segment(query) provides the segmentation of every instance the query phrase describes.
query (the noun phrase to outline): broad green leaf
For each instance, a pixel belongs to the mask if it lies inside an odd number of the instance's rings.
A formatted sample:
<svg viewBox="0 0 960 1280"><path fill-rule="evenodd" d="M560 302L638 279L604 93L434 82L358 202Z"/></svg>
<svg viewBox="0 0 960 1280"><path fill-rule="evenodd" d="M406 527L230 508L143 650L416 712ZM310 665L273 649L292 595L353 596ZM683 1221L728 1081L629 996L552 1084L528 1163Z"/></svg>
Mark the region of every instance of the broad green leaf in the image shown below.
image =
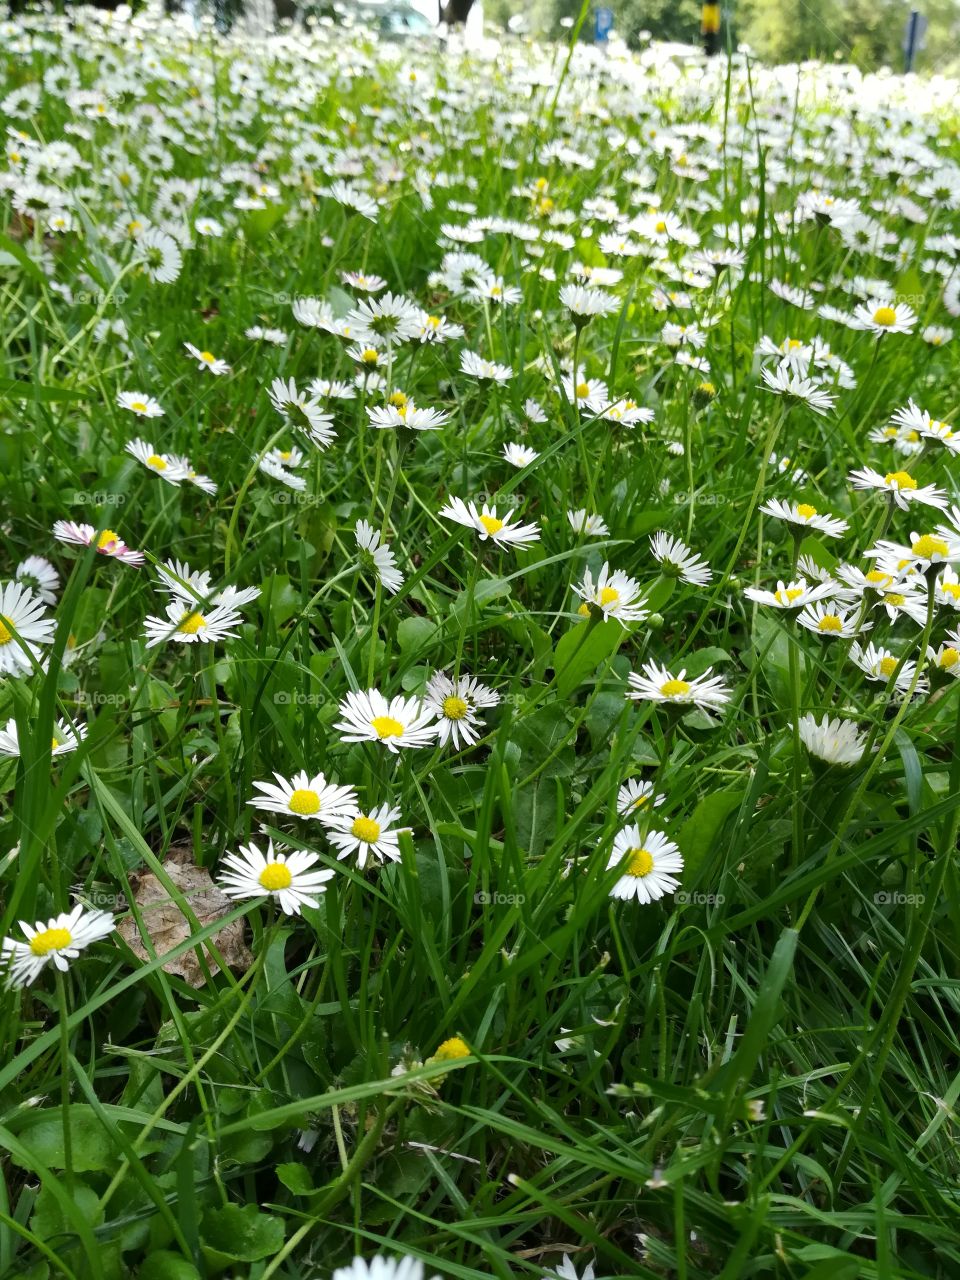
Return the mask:
<svg viewBox="0 0 960 1280"><path fill-rule="evenodd" d="M102 1170L108 1168L118 1156L108 1134L97 1117L92 1107L84 1103L73 1103L69 1109L69 1125L72 1153L72 1165L75 1172ZM64 1130L60 1108L46 1108L27 1116L17 1129L17 1135L38 1165L58 1169L65 1168L64 1145ZM14 1162L30 1168L14 1153L11 1158Z"/></svg>
<svg viewBox="0 0 960 1280"><path fill-rule="evenodd" d="M561 698L568 698L597 668L617 650L628 634L620 622L610 619L594 624L591 630L587 621L576 624L560 638L556 646L554 658L554 667L557 674L557 688Z"/></svg>
<svg viewBox="0 0 960 1280"><path fill-rule="evenodd" d="M269 1257L282 1247L284 1239L283 1221L276 1215L263 1213L254 1205L228 1204L222 1208L204 1213L202 1223L202 1247L209 1264L223 1268L236 1261L255 1262Z"/></svg>
<svg viewBox="0 0 960 1280"><path fill-rule="evenodd" d="M745 791L741 790L715 792L701 800L692 814L679 831L677 841L684 859L683 884L687 886L694 884L702 867L712 852L717 853L716 864L721 862L722 849L718 848L718 838L729 816L740 807Z"/></svg>

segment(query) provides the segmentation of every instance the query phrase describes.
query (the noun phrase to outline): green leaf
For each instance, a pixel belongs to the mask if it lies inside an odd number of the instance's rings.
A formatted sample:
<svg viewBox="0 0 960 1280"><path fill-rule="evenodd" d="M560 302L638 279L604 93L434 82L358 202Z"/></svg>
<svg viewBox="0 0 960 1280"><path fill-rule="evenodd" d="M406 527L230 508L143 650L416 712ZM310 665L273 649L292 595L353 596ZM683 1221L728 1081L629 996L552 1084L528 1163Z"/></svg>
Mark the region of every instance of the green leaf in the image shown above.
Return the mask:
<svg viewBox="0 0 960 1280"><path fill-rule="evenodd" d="M75 1172L93 1171L106 1169L116 1160L117 1151L90 1104L76 1103L69 1107L69 1127L72 1151L72 1165ZM39 1166L58 1169L65 1168L63 1123L60 1108L42 1110L29 1115L16 1132ZM11 1159L23 1167L34 1168L13 1153Z"/></svg>
<svg viewBox="0 0 960 1280"><path fill-rule="evenodd" d="M427 618L415 616L402 619L397 628L397 641L401 651L406 656L412 656L427 646L434 636L438 629L436 624Z"/></svg>
<svg viewBox="0 0 960 1280"><path fill-rule="evenodd" d="M295 1162L279 1164L276 1169L276 1175L283 1186L296 1195L303 1196L311 1194L315 1189L310 1173L303 1164Z"/></svg>
<svg viewBox="0 0 960 1280"><path fill-rule="evenodd" d="M47 403L61 401L81 401L86 398L83 392L66 388L45 386L41 384L0 377L0 397L19 400L30 400L40 403Z"/></svg>
<svg viewBox="0 0 960 1280"><path fill-rule="evenodd" d="M557 676L557 688L561 698L567 698L608 658L615 652L628 633L619 622L610 619L593 625L592 631L588 622L576 624L560 638L555 648L554 665Z"/></svg>
<svg viewBox="0 0 960 1280"><path fill-rule="evenodd" d="M0 231L0 248L13 257L25 272L36 282L42 285L47 281L42 269L26 252L22 246L8 235Z"/></svg>
<svg viewBox="0 0 960 1280"><path fill-rule="evenodd" d="M165 1250L160 1250L152 1253L143 1261L137 1273L138 1280L200 1280L200 1273L194 1265L180 1254Z"/></svg>
<svg viewBox="0 0 960 1280"><path fill-rule="evenodd" d="M255 1262L271 1256L282 1247L284 1239L284 1225L279 1217L260 1212L255 1205L228 1204L224 1207L204 1214L202 1226L203 1253L210 1264L224 1267L235 1261Z"/></svg>
<svg viewBox="0 0 960 1280"><path fill-rule="evenodd" d="M705 861L717 844L719 834L729 816L741 806L745 789L731 791L716 792L702 799L692 814L679 831L677 841L684 859L684 885L690 885L694 883Z"/></svg>
<svg viewBox="0 0 960 1280"><path fill-rule="evenodd" d="M30 1229L42 1240L49 1240L57 1236L73 1233L73 1226L60 1203L47 1186L41 1186L30 1222ZM91 1226L96 1227L102 1221L103 1213L99 1205L99 1197L94 1190L78 1180L71 1189L64 1187L78 1209Z"/></svg>

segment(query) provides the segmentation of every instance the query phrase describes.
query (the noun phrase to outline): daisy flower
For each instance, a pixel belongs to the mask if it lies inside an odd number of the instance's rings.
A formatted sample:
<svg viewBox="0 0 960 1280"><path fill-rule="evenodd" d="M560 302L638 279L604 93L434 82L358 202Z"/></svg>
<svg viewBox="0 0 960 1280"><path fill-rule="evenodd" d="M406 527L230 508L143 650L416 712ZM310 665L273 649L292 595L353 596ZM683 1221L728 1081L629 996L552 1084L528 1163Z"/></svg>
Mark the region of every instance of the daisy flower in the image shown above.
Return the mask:
<svg viewBox="0 0 960 1280"><path fill-rule="evenodd" d="M230 366L223 360L218 358L208 351L199 349L189 342L184 342L184 347L190 356L197 361L199 370L207 369L213 374L219 376L224 375L230 372Z"/></svg>
<svg viewBox="0 0 960 1280"><path fill-rule="evenodd" d="M900 663L900 657L884 647L869 643L865 648L855 641L850 649L849 658L866 675L869 680L886 685L890 682ZM912 661L904 661L894 684L897 691L905 691L910 685L916 672L916 663Z"/></svg>
<svg viewBox="0 0 960 1280"><path fill-rule="evenodd" d="M694 706L706 710L719 709L730 700L730 692L722 678L718 676L711 676L712 666L706 668L702 675L688 679L684 668L674 675L666 668L649 660L642 668L642 675L630 671L628 678L630 689L626 696L633 700L683 706Z"/></svg>
<svg viewBox="0 0 960 1280"><path fill-rule="evenodd" d="M429 677L424 700L437 719L437 734L440 746L452 742L455 749L474 743L479 736L478 729L483 727L477 711L499 704L499 694L485 686L472 676L462 675L455 680L440 671Z"/></svg>
<svg viewBox="0 0 960 1280"><path fill-rule="evenodd" d="M585 509L567 510L567 518L574 532L594 537L606 537L609 533L609 528L603 518L598 515L588 513Z"/></svg>
<svg viewBox="0 0 960 1280"><path fill-rule="evenodd" d="M464 330L461 325L448 321L445 317L421 311L419 318L419 338L421 343L443 344L444 342L458 339L464 337Z"/></svg>
<svg viewBox="0 0 960 1280"><path fill-rule="evenodd" d="M712 579L712 572L707 564L701 559L700 555L691 551L683 541L663 531L658 531L650 537L650 548L662 571L666 575L678 577L690 585L704 586Z"/></svg>
<svg viewBox="0 0 960 1280"><path fill-rule="evenodd" d="M561 304L569 310L577 327L582 327L594 317L610 315L620 309L621 303L616 297L599 288L579 285L565 285L560 290L559 296Z"/></svg>
<svg viewBox="0 0 960 1280"><path fill-rule="evenodd" d="M42 657L38 646L52 643L56 625L55 620L46 616L46 607L42 599L21 582L15 580L5 583L0 590L0 675L18 676L24 674L31 674Z"/></svg>
<svg viewBox="0 0 960 1280"><path fill-rule="evenodd" d="M622 873L610 891L610 896L622 900L636 899L644 905L675 891L679 886L679 876L683 868L683 859L678 846L661 832L651 831L642 836L638 825L627 825L616 835L608 862L608 870L618 868Z"/></svg>
<svg viewBox="0 0 960 1280"><path fill-rule="evenodd" d="M475 530L479 535L481 542L491 540L499 546L523 546L539 540L540 534L537 524L510 523L513 508L502 519L496 515L496 508L484 503L480 513L472 500L469 504L456 497L449 500L439 512L439 516Z"/></svg>
<svg viewBox="0 0 960 1280"><path fill-rule="evenodd" d="M872 489L886 492L901 510L907 510L911 501L943 509L946 505L947 495L943 490L938 489L933 485L919 487L917 481L905 470L889 472L884 475L868 467L849 473L848 480L856 489Z"/></svg>
<svg viewBox="0 0 960 1280"><path fill-rule="evenodd" d="M202 612L192 604L186 604L182 598L176 598L165 607L166 618L147 616L144 620L144 634L147 640L146 648L150 648L167 641L178 643L214 643L236 635L236 628L242 621L242 616L237 610L226 605L216 605Z"/></svg>
<svg viewBox="0 0 960 1280"><path fill-rule="evenodd" d="M261 472L295 490L303 492L306 488L306 480L302 477L287 469L287 465L294 466L299 466L302 462L302 455L299 450L281 451L274 449L258 461L258 468ZM290 460L295 455L299 455L301 461L296 463L291 461L286 465L281 459L285 456Z"/></svg>
<svg viewBox="0 0 960 1280"><path fill-rule="evenodd" d="M394 826L400 816L400 811L384 803L366 813L356 810L340 819L328 832L328 839L338 850L338 858L343 859L356 852L358 869L363 870L369 860L400 860L399 836L406 828L398 828Z"/></svg>
<svg viewBox="0 0 960 1280"><path fill-rule="evenodd" d="M625 627L627 623L643 621L650 612L643 607L644 595L639 583L621 570L611 570L606 561L602 566L595 583L590 569L586 569L581 583L573 586L573 590L584 602L578 611L585 616L589 616L592 606L601 611L604 620L615 618Z"/></svg>
<svg viewBox="0 0 960 1280"><path fill-rule="evenodd" d="M137 567L145 562L142 552L130 549L126 545L113 530L105 529L98 534L94 526L66 520L57 520L54 525L52 532L59 541L70 544L86 546L94 544L98 553Z"/></svg>
<svg viewBox="0 0 960 1280"><path fill-rule="evenodd" d="M591 412L598 412L605 406L610 404L608 384L600 379L590 379L579 376L575 384L571 376L563 375L560 384L565 398L570 404L574 404Z"/></svg>
<svg viewBox="0 0 960 1280"><path fill-rule="evenodd" d="M437 738L437 727L433 720L433 711L418 698L407 698L399 695L388 701L380 691L372 689L365 692L349 692L338 706L343 719L334 725L344 742L372 742L381 744L394 754L401 748L414 748L430 745Z"/></svg>
<svg viewBox="0 0 960 1280"><path fill-rule="evenodd" d="M862 629L869 629L870 623L859 624L855 615L819 601L805 607L797 618L798 623L806 629L827 638L852 638Z"/></svg>
<svg viewBox="0 0 960 1280"><path fill-rule="evenodd" d="M323 410L319 399L309 397L306 392L300 392L294 379L275 378L271 384L268 394L272 405L281 416L304 432L318 447L325 448L337 437L330 426L334 418Z"/></svg>
<svg viewBox="0 0 960 1280"><path fill-rule="evenodd" d="M186 478L185 470L174 463L170 455L157 453L152 443L147 442L138 437L125 445L125 450L145 467L173 486L179 486Z"/></svg>
<svg viewBox="0 0 960 1280"><path fill-rule="evenodd" d="M952 340L953 335L953 331L948 328L941 326L935 326L931 325L924 328L921 334L922 339L927 343L933 346L938 347L943 345Z"/></svg>
<svg viewBox="0 0 960 1280"><path fill-rule="evenodd" d="M261 593L258 587L237 588L229 585L219 590L212 590L209 571L192 570L187 562L171 559L156 567L159 578L158 587L187 606L199 602L232 608L236 608L257 599Z"/></svg>
<svg viewBox="0 0 960 1280"><path fill-rule="evenodd" d="M911 532L909 546L883 540L879 541L875 547L863 553L868 558L876 558L879 567L885 571L892 567L901 569L913 566L924 573L928 570L960 559L960 543L955 532L941 525L935 534Z"/></svg>
<svg viewBox="0 0 960 1280"><path fill-rule="evenodd" d="M766 368L761 369L761 376L768 390L776 394L802 402L817 414L826 415L834 407L835 397L824 391L820 385L811 379L792 374L786 364L781 364L772 372Z"/></svg>
<svg viewBox="0 0 960 1280"><path fill-rule="evenodd" d="M538 452L526 446L516 443L506 443L503 447L503 458L514 466L521 469L531 464L540 456Z"/></svg>
<svg viewBox="0 0 960 1280"><path fill-rule="evenodd" d="M370 293L379 293L387 287L387 281L376 274L367 275L361 272L341 272L341 279L343 283L353 288Z"/></svg>
<svg viewBox="0 0 960 1280"><path fill-rule="evenodd" d="M547 415L540 404L532 398L527 398L524 403L524 415L529 422L539 424L546 423L548 419Z"/></svg>
<svg viewBox="0 0 960 1280"><path fill-rule="evenodd" d="M819 600L827 598L835 593L832 584L820 582L810 585L803 577L785 584L782 580L778 581L776 590L772 591L751 587L745 588L744 593L748 598L758 603L785 610L799 610Z"/></svg>
<svg viewBox="0 0 960 1280"><path fill-rule="evenodd" d="M820 513L817 508L807 503L784 502L778 499L769 499L760 506L760 511L775 518L782 520L796 527L809 528L830 537L837 537L846 532L849 526L845 520Z"/></svg>
<svg viewBox="0 0 960 1280"><path fill-rule="evenodd" d="M216 882L224 894L234 900L255 899L270 897L277 900L283 913L299 915L304 906L319 907L319 897L325 890L325 885L336 873L326 868L310 870L318 860L318 854L308 851L281 851L269 840L265 855L255 844L240 846L239 853L226 855Z"/></svg>
<svg viewBox="0 0 960 1280"><path fill-rule="evenodd" d="M847 767L857 764L862 757L867 739L860 734L857 726L853 723L824 715L819 723L810 712L801 717L798 723L799 737L808 752L828 764L835 764Z"/></svg>
<svg viewBox="0 0 960 1280"><path fill-rule="evenodd" d="M664 803L666 796L662 793L654 794L654 787L652 782L639 779L629 779L619 787L617 797L617 805L618 813L623 817L634 813L638 810L647 807L659 807Z"/></svg>
<svg viewBox="0 0 960 1280"><path fill-rule="evenodd" d="M141 265L145 273L151 281L163 284L173 283L178 278L182 265L182 255L179 246L172 236L156 227L149 227L138 236L135 242L133 261Z"/></svg>
<svg viewBox="0 0 960 1280"><path fill-rule="evenodd" d="M380 298L363 298L346 318L346 323L360 335L368 333L380 339L382 343L400 343L420 336L420 307L408 298L388 292Z"/></svg>
<svg viewBox="0 0 960 1280"><path fill-rule="evenodd" d="M936 648L928 645L927 652L927 661L933 668L954 678L960 678L960 648L958 648L958 637L948 635L947 642L941 644Z"/></svg>
<svg viewBox="0 0 960 1280"><path fill-rule="evenodd" d="M374 574L387 592L394 594L400 589L404 580L403 576L397 568L395 557L388 543L381 540L381 535L364 519L357 522L355 529L355 540L361 554L361 567L372 566Z"/></svg>
<svg viewBox="0 0 960 1280"><path fill-rule="evenodd" d="M316 819L324 824L341 817L356 807L356 788L329 783L322 772L312 777L304 770L287 779L274 772L275 784L268 781L256 781L252 784L261 793L247 802L258 809L300 817Z"/></svg>
<svg viewBox="0 0 960 1280"><path fill-rule="evenodd" d="M41 556L31 555L18 564L15 570L14 578L36 594L45 604L52 605L56 603L60 580L57 571L49 561Z"/></svg>
<svg viewBox="0 0 960 1280"><path fill-rule="evenodd" d="M124 391L118 393L117 402L120 407L128 410L141 417L154 418L164 416L164 410L155 399L144 392L136 391Z"/></svg>
<svg viewBox="0 0 960 1280"><path fill-rule="evenodd" d="M502 385L514 377L513 371L509 366L486 360L470 350L463 350L461 354L461 370L465 375L482 380L490 380Z"/></svg>
<svg viewBox="0 0 960 1280"><path fill-rule="evenodd" d="M21 921L20 926L26 941L8 937L2 943L2 967L6 972L7 986L22 987L33 983L50 963L63 973L70 967L68 962L77 958L81 951L110 934L116 928L113 914L97 910L88 911L78 903L71 911L31 925Z"/></svg>
<svg viewBox="0 0 960 1280"><path fill-rule="evenodd" d="M880 335L890 333L910 333L917 323L917 315L908 304L878 298L874 298L854 308L851 327Z"/></svg>
<svg viewBox="0 0 960 1280"><path fill-rule="evenodd" d="M86 735L87 729L85 725L78 725L73 729L64 718L58 722L52 738L51 755L55 757L76 750ZM16 719L10 718L0 733L0 755L12 757L17 757L21 754Z"/></svg>
<svg viewBox="0 0 960 1280"><path fill-rule="evenodd" d="M938 605L954 610L960 610L960 577L955 570L947 566L937 580L935 591Z"/></svg>
<svg viewBox="0 0 960 1280"><path fill-rule="evenodd" d="M356 1256L348 1266L336 1269L333 1273L332 1280L424 1280L424 1268L421 1260L410 1256L405 1256L398 1259L381 1256L375 1256L368 1260ZM430 1280L440 1280L435 1274Z"/></svg>
<svg viewBox="0 0 960 1280"><path fill-rule="evenodd" d="M448 422L450 414L446 411L417 407L412 400L405 399L400 405L392 403L382 406L368 407L367 411L371 424L378 429L405 427L415 430L438 430Z"/></svg>
<svg viewBox="0 0 960 1280"><path fill-rule="evenodd" d="M166 457L170 464L181 469L184 474L184 481L211 495L215 495L217 491L217 484L208 476L198 473L192 466L189 459L184 455L171 454Z"/></svg>

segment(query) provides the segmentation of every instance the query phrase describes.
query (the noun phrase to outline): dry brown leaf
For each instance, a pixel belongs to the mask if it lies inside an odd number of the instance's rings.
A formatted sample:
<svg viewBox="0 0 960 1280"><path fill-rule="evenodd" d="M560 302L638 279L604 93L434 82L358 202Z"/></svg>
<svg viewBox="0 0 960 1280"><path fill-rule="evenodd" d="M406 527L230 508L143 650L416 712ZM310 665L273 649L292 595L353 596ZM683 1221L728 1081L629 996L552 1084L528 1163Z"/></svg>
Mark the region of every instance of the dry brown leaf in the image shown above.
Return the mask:
<svg viewBox="0 0 960 1280"><path fill-rule="evenodd" d="M156 954L162 955L187 940L193 931L191 925L159 879L151 871L142 871L129 877L135 900ZM192 847L173 845L163 866L168 877L184 897L201 926L205 927L228 914L234 905L213 882L207 870L194 865ZM211 974L220 968L209 954L206 944L212 942L230 968L245 970L254 958L244 942L245 921L241 918L227 925L201 945ZM180 976L192 987L201 987L205 979L195 950L188 950L162 965L165 971ZM135 955L144 960L150 958L132 914L119 923L119 932Z"/></svg>

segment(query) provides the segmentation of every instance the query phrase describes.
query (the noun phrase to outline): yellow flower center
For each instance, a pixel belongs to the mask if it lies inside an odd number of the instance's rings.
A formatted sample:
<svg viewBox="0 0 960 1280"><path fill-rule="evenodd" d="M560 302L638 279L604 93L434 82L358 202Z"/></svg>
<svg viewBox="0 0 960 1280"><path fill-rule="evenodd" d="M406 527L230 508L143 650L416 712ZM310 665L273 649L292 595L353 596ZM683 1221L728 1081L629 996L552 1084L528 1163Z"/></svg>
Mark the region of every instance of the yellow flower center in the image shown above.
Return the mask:
<svg viewBox="0 0 960 1280"><path fill-rule="evenodd" d="M316 792L311 789L295 789L289 797L288 804L291 811L303 817L317 813L321 807L319 797Z"/></svg>
<svg viewBox="0 0 960 1280"><path fill-rule="evenodd" d="M960 600L960 584L954 583L941 583L941 588L944 593L950 596L955 600Z"/></svg>
<svg viewBox="0 0 960 1280"><path fill-rule="evenodd" d="M499 532L503 527L503 521L496 517L484 514L479 517L480 522L488 534L492 536Z"/></svg>
<svg viewBox="0 0 960 1280"><path fill-rule="evenodd" d="M267 863L257 879L260 886L269 892L273 892L289 888L292 883L292 874L285 863L277 862Z"/></svg>
<svg viewBox="0 0 960 1280"><path fill-rule="evenodd" d="M804 520L808 520L817 515L817 510L813 505L802 503L796 507L796 513Z"/></svg>
<svg viewBox="0 0 960 1280"><path fill-rule="evenodd" d="M70 947L73 937L67 928L51 928L37 933L31 940L29 944L30 951L37 957L43 957L55 951L60 951Z"/></svg>
<svg viewBox="0 0 960 1280"><path fill-rule="evenodd" d="M892 578L887 574L879 570L874 569L870 571L865 575L866 581L872 585L883 585L892 582Z"/></svg>
<svg viewBox="0 0 960 1280"><path fill-rule="evenodd" d="M773 594L778 603L782 605L790 605L803 595L803 588L787 588L783 590L779 589Z"/></svg>
<svg viewBox="0 0 960 1280"><path fill-rule="evenodd" d="M585 382L579 382L575 388L575 394L577 398L585 398L589 397L590 393L589 385Z"/></svg>
<svg viewBox="0 0 960 1280"><path fill-rule="evenodd" d="M884 594L884 602L895 607L901 607L905 602L905 596L902 594L894 592L889 592Z"/></svg>
<svg viewBox="0 0 960 1280"><path fill-rule="evenodd" d="M442 705L442 710L445 717L452 720L458 721L463 719L468 713L469 708L465 699L456 695L450 695L443 700Z"/></svg>
<svg viewBox="0 0 960 1280"><path fill-rule="evenodd" d="M620 599L620 595L619 591L609 586L604 586L599 593L599 602L601 606L605 606L615 603Z"/></svg>
<svg viewBox="0 0 960 1280"><path fill-rule="evenodd" d="M822 632L840 632L842 629L842 621L839 616L832 614L826 614L818 621L818 629Z"/></svg>
<svg viewBox="0 0 960 1280"><path fill-rule="evenodd" d="M97 543L97 549L101 551L112 550L119 541L118 535L113 531L109 529L105 529L99 536Z"/></svg>
<svg viewBox="0 0 960 1280"><path fill-rule="evenodd" d="M626 862L625 873L636 878L642 878L646 876L653 870L654 862L653 857L647 849L641 848L630 849Z"/></svg>
<svg viewBox="0 0 960 1280"><path fill-rule="evenodd" d="M428 315L426 322L426 326L435 330L439 329L441 322L441 317L434 315Z"/></svg>
<svg viewBox="0 0 960 1280"><path fill-rule="evenodd" d="M379 357L378 351L372 348L367 348L362 351L361 357L363 362L367 364L374 365L378 363Z"/></svg>
<svg viewBox="0 0 960 1280"><path fill-rule="evenodd" d="M688 681L680 679L669 679L661 685L660 690L661 694L668 698L678 697L687 694L691 687Z"/></svg>
<svg viewBox="0 0 960 1280"><path fill-rule="evenodd" d="M408 399L404 392L398 390L391 394L389 398L388 403L398 408L403 408L407 403Z"/></svg>
<svg viewBox="0 0 960 1280"><path fill-rule="evenodd" d="M939 662L940 668L949 669L956 665L960 659L960 651L953 647L949 646L943 650L940 656Z"/></svg>
<svg viewBox="0 0 960 1280"><path fill-rule="evenodd" d="M166 470L168 464L162 457L156 454L151 454L147 459L147 465L157 470Z"/></svg>
<svg viewBox="0 0 960 1280"><path fill-rule="evenodd" d="M667 229L667 225L665 221L661 219L656 222L655 226L655 230L657 234L661 234L665 233Z"/></svg>
<svg viewBox="0 0 960 1280"><path fill-rule="evenodd" d="M434 1061L447 1061L460 1059L469 1056L471 1051L464 1040L459 1037L454 1037L443 1042L433 1056Z"/></svg>
<svg viewBox="0 0 960 1280"><path fill-rule="evenodd" d="M207 626L207 622L203 615L197 612L185 614L177 629L182 634L194 635Z"/></svg>
<svg viewBox="0 0 960 1280"><path fill-rule="evenodd" d="M142 228L143 225L141 221L137 220L132 220L127 225L128 234L133 235Z"/></svg>
<svg viewBox="0 0 960 1280"><path fill-rule="evenodd" d="M590 610L589 606L585 601L579 606L577 611L579 615L586 617L590 616Z"/></svg>
<svg viewBox="0 0 960 1280"><path fill-rule="evenodd" d="M56 737L57 736L53 736L51 742L51 750L54 751L61 745Z"/></svg>
<svg viewBox="0 0 960 1280"><path fill-rule="evenodd" d="M130 407L131 409L138 412L147 412L147 406L145 402L141 401L130 401Z"/></svg>
<svg viewBox="0 0 960 1280"><path fill-rule="evenodd" d="M920 536L912 545L912 551L914 555L925 559L931 559L935 556L946 556L949 550L947 542L933 535Z"/></svg>
<svg viewBox="0 0 960 1280"><path fill-rule="evenodd" d="M874 312L873 319L876 324L887 328L896 322L896 313L893 307L887 306L881 306Z"/></svg>
<svg viewBox="0 0 960 1280"><path fill-rule="evenodd" d="M200 359L207 364L211 364L216 361L216 357L209 351L202 351L200 354Z"/></svg>
<svg viewBox="0 0 960 1280"><path fill-rule="evenodd" d="M351 829L351 834L357 839L367 843L375 843L379 838L381 830L380 824L371 818L361 815L354 820Z"/></svg>
<svg viewBox="0 0 960 1280"><path fill-rule="evenodd" d="M13 638L13 634L11 630L13 624L11 620L3 615L0 615L0 645L5 645L11 642Z"/></svg>
<svg viewBox="0 0 960 1280"><path fill-rule="evenodd" d="M371 724L377 734L379 739L383 740L389 737L402 737L404 730L404 725L393 717L386 715L373 718Z"/></svg>
<svg viewBox="0 0 960 1280"><path fill-rule="evenodd" d="M890 677L896 669L899 661L894 657L888 655L880 660L879 667L880 673L886 677Z"/></svg>
<svg viewBox="0 0 960 1280"><path fill-rule="evenodd" d="M898 471L886 474L884 478L886 484L895 486L898 490L915 490L917 487L917 481L905 471Z"/></svg>

